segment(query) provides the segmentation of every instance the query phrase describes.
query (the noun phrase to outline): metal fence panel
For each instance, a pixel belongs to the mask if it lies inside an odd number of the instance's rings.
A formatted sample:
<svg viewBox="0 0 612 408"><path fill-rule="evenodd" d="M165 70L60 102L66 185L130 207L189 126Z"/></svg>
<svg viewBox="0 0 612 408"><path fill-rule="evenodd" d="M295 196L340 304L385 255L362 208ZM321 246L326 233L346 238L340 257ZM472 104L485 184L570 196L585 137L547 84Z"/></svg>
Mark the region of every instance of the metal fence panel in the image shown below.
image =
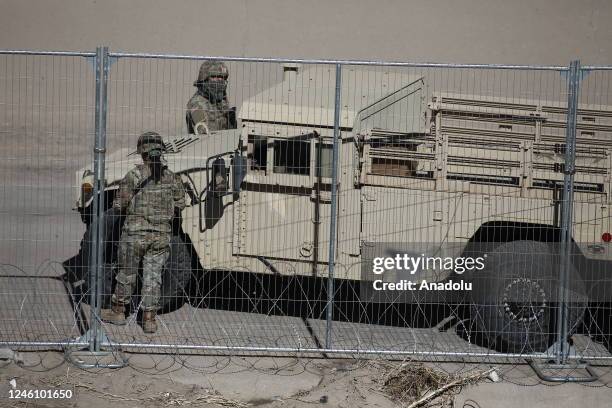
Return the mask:
<svg viewBox="0 0 612 408"><path fill-rule="evenodd" d="M93 95L94 73L91 65L92 53L19 53L3 52L0 56L0 106L2 145L0 164L2 197L0 207L0 343L37 345L51 347L73 341L84 327L78 303L72 295L72 288L66 285L61 262L73 255L81 240L83 228L78 213L72 212L80 185L75 184L75 171L91 161L93 137Z"/></svg>
<svg viewBox="0 0 612 408"><path fill-rule="evenodd" d="M32 136L39 122L62 130L64 165L73 190L90 181L106 192L99 198L99 219L87 204L82 224L61 235L75 237L50 257L78 255L65 264L65 276L76 310L84 309L83 326L61 338L101 332L94 349L119 347L125 350L248 352L324 352L348 355L412 355L427 358L475 358L479 360L514 357L567 360L610 359L608 251L611 165L607 69L582 68L580 78L567 67L541 67L223 58L229 70L227 101L218 103L224 115L207 124L185 120L193 106L188 106L202 62L213 57L109 53L97 76L97 93L91 68L70 72L65 102L52 91L42 115L30 100L40 87L32 78L23 91L13 63L21 58L61 58L53 56L6 56L4 90L11 136L21 131L22 115L32 119L22 129ZM161 294L157 333L143 333L141 288L150 270L141 266L124 325L96 323L100 312L87 310L93 304L108 309L122 265L119 254L127 238L125 219L112 208L122 178L141 161L135 142L144 131L155 131L164 136L167 166L181 177L187 203L171 234L150 235L169 238L169 253L161 268ZM9 316L4 321L12 340L27 339L27 324L17 328ZM61 206L64 226L76 219L65 202L47 200L44 204ZM18 175L24 162L17 145L7 168ZM37 144L37 165L46 162L49 149ZM29 210L7 206L5 222L17 211L25 217ZM45 188L55 185L37 172L35 180ZM19 224L15 221L5 240L8 248ZM13 177L5 182L6 197L13 197ZM70 150L81 152L82 161L67 161ZM216 130L233 122L231 106L236 108L235 129ZM53 299L71 299L54 288ZM7 263L15 263L14 251L7 249ZM86 260L94 255L100 263L95 269ZM73 143L76 134L86 135L87 142ZM76 107L78 113L70 123L65 116ZM47 330L38 340L55 340ZM29 241L25 237L18 247L25 252ZM38 245L29 260L42 256ZM571 79L578 79L580 88L570 88ZM96 134L96 161L91 155ZM92 110L98 113L94 132ZM71 109L53 111L63 103ZM29 294L18 297L26 305Z"/></svg>
<svg viewBox="0 0 612 408"><path fill-rule="evenodd" d="M584 157L591 156L591 167L581 175L578 170L574 176L574 185L580 182L594 186L600 191L599 195L602 199L592 201L601 203L594 217L589 218L579 210L574 210L573 215L572 235L576 244L570 248L573 264L581 270L589 303L584 315L582 332L586 335L580 339L582 348L591 350L591 354L606 358L610 357L609 351L612 350L612 330L611 296L609 231L611 226L609 213L611 161L609 149L611 137L609 105L610 67L587 67L583 66L580 71L580 80L576 121L576 136L577 146L576 167L586 169ZM587 151L581 147L587 141L591 149Z"/></svg>
<svg viewBox="0 0 612 408"><path fill-rule="evenodd" d="M561 183L564 175L553 173L554 162L564 162L563 154L555 156L551 146L566 140L563 125L550 126L544 118L551 112L560 112L567 99L566 71L548 70L447 67L368 67L368 72L349 65L345 70L356 74L346 86L350 93L367 83L377 102L360 107L353 126L355 139L362 154L358 163L340 162L342 174L359 174L360 190L356 193L349 187L342 191L340 201L348 207L354 202L353 194L360 198L361 206L342 212L338 223L347 230L339 232L354 242L339 250L339 263L346 266L346 291L357 294L337 302L339 318L348 310L365 324L334 331L335 343L350 348L379 349L384 345L396 351L423 354L434 352L462 355L528 354L546 356L556 331L549 321L556 313L555 298L558 277L554 274L552 249L535 241L554 231L551 179ZM412 269L403 265L405 255L412 260L432 262L465 258L484 258L485 270L432 267ZM534 144L546 154L547 162L542 172L534 162ZM342 105L359 105L364 92L355 91ZM411 328L403 331L379 330L371 323ZM377 291L384 283L406 282L406 287ZM394 265L374 273L376 262L389 262ZM503 265L517 256L524 257L522 265ZM353 279L362 279L357 290L349 283ZM361 228L351 231L349 226L360 223ZM516 298L522 292L529 292L525 298Z"/></svg>
<svg viewBox="0 0 612 408"><path fill-rule="evenodd" d="M335 73L325 65L313 64L308 68L320 78L316 83L296 74L297 67L268 62L226 61L229 70L228 107L240 107L238 129L207 135L189 135L186 120L186 105L196 90L193 86L203 59L141 58L122 56L112 65L109 80L107 183L111 189L140 158L135 154L136 140L143 131L156 130L169 140L166 157L170 168L181 174L189 192L188 204L182 215L181 233L173 235L171 246L176 252L171 253L164 270L161 301L166 312L159 317L161 328L155 336L144 336L135 313L126 326L103 326L112 342L138 347L171 344L195 348L260 348L305 349L315 350L319 347L304 323L307 319L324 317L325 288L315 275L323 276L328 256L330 204L312 203L317 174L311 164L316 154L313 141L319 138L332 139ZM236 155L250 161L241 191L222 193L213 190L217 158L229 169ZM308 132L300 124L305 117L332 124L317 127ZM113 287L111 281L102 294L107 307ZM118 245L118 234L110 238ZM135 309L141 299L134 297ZM233 183L234 173L227 182Z"/></svg>

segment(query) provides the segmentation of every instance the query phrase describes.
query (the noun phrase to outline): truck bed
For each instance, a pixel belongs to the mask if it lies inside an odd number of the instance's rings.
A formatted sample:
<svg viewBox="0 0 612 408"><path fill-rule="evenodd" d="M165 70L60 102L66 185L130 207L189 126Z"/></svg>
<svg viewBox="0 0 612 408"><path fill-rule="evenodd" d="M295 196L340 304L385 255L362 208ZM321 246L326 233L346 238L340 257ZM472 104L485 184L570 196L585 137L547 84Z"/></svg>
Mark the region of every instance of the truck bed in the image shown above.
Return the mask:
<svg viewBox="0 0 612 408"><path fill-rule="evenodd" d="M433 95L427 106L427 131L422 134L401 133L380 129L369 129L364 136L364 170L361 174L363 184L405 188L445 191L460 191L534 198L553 198L562 187L565 162L566 107L559 103L522 101L513 103L497 98L438 93ZM575 183L576 201L609 203L610 199L610 183L612 136L612 106L579 105L577 124L577 138Z"/></svg>

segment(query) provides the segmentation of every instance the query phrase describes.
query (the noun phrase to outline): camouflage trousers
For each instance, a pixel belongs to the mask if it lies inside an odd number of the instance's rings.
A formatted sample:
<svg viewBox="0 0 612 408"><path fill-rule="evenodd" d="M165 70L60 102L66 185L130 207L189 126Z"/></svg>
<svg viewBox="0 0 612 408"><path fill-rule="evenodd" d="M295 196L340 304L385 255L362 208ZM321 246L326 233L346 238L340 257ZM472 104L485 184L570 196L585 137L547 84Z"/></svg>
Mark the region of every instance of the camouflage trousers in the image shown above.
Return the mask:
<svg viewBox="0 0 612 408"><path fill-rule="evenodd" d="M162 271L164 265L169 255L170 234L163 232L130 232L124 231L120 239L118 255L119 271L116 277L117 284L112 299L113 303L128 304L133 293L138 275L139 265L142 260L142 287L141 292L142 304L141 308L145 311L157 310L159 305Z"/></svg>

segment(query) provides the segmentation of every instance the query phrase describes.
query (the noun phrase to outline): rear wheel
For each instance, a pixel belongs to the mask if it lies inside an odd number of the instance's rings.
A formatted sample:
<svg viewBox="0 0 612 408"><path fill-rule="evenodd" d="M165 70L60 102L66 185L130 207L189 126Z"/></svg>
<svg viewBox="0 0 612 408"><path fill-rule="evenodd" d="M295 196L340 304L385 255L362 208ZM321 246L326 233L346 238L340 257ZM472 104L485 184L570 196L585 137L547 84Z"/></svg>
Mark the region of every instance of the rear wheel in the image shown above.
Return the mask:
<svg viewBox="0 0 612 408"><path fill-rule="evenodd" d="M519 353L542 352L547 350L556 339L559 281L558 257L553 254L546 243L533 241L514 241L501 244L486 254L485 269L474 274L472 278L471 308L472 331L476 336L484 339L487 346L504 352ZM575 270L572 266L569 272L570 279L569 292L569 330L574 330L581 321L586 305L585 286Z"/></svg>

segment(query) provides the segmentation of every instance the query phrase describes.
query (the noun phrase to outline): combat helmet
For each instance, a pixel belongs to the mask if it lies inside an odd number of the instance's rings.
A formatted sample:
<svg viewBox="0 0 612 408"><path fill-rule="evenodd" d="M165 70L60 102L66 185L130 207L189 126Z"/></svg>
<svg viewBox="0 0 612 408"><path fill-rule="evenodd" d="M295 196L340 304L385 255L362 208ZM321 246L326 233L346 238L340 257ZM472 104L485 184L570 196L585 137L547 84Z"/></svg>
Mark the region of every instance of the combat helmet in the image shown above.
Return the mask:
<svg viewBox="0 0 612 408"><path fill-rule="evenodd" d="M151 131L147 131L140 135L137 142L137 153L140 154L146 153L150 153L154 151L159 154L165 152L165 149L162 137L158 133Z"/></svg>
<svg viewBox="0 0 612 408"><path fill-rule="evenodd" d="M213 76L218 76L223 77L226 81L229 75L229 71L226 65L222 61L214 60L210 60L202 63L199 72L197 80L194 82L194 86L197 86L205 81L209 78Z"/></svg>

